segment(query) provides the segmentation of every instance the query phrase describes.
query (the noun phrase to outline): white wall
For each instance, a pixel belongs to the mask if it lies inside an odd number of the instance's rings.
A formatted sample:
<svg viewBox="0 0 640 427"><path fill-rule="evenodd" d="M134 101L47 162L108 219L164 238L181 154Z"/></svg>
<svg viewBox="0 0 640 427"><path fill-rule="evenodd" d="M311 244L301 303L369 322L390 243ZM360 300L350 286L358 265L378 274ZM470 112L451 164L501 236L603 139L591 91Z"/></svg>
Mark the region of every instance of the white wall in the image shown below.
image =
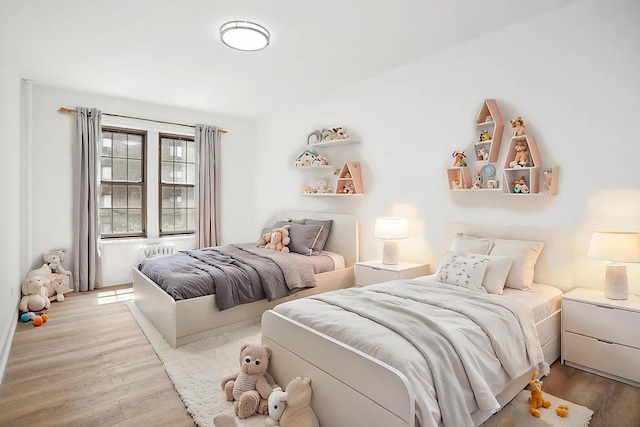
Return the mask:
<svg viewBox="0 0 640 427"><path fill-rule="evenodd" d="M382 243L373 239L374 217L391 214L409 216L412 238L400 242L401 258L408 261L428 261L435 267L443 244L443 223L466 222L522 227L542 227L575 230L577 259L574 286L602 287L604 267L600 261L584 259L591 230L605 228L640 230L640 186L635 165L640 157L640 145L635 139L635 125L640 113L640 1L624 0L612 4L604 0L584 0L414 62L320 99L313 99L291 111L260 122L257 156L264 168L256 175L257 193L256 205L275 210L273 200L281 207L354 213L360 218L361 260L380 258ZM447 188L446 168L452 165L451 152L462 148L470 154L475 140L474 119L484 98L497 98L505 122L519 114L527 120L527 131L536 137L544 165L560 165L558 196L520 198L483 193L451 193ZM340 125L362 138L362 144L324 152L333 160L362 160L366 195L357 199L300 197L306 176L292 168L294 156L301 152L311 129ZM630 266L632 290L640 294L640 267ZM507 148L503 148L498 165L503 166ZM506 129L502 147L508 146L508 133ZM258 222L267 215L257 211Z"/></svg>
<svg viewBox="0 0 640 427"><path fill-rule="evenodd" d="M105 112L182 123L204 123L219 126L228 130L228 134L223 135L221 145L222 168L221 209L221 238L223 243L254 240L254 235L249 230L254 227L254 167L255 123L249 120L233 118L214 114L169 107L39 85L35 84L33 91L33 142L31 162L32 186L28 196L32 198L34 209L31 226L31 268L42 264L42 252L59 247L67 249L68 258L65 262L70 268L72 257L72 240L73 156L77 155L73 146L75 117L57 111L59 107L95 107ZM130 282L132 268L140 258L140 245L146 242L143 238L103 242L102 247L104 280L106 285ZM103 116L103 124L147 129L149 141L157 137L157 132L192 133L193 129ZM176 243L176 250L192 248L197 244L193 237L157 237L157 218L150 213L147 221L149 242L163 241ZM157 204L157 178L149 178L148 182L149 202ZM157 169L157 146L149 147L149 167Z"/></svg>

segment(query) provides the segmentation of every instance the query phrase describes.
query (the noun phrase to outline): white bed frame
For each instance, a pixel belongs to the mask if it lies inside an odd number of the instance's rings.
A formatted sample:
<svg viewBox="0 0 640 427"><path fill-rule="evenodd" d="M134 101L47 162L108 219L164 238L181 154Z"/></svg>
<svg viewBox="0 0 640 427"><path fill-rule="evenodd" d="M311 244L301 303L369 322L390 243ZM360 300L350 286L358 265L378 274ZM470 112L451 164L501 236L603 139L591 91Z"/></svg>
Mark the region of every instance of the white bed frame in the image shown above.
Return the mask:
<svg viewBox="0 0 640 427"><path fill-rule="evenodd" d="M307 376L311 378L313 391L312 406L322 425L359 427L380 426L390 427L415 425L415 410L414 393L405 375L394 368L353 348L269 309L262 317L262 342L270 346L273 352L269 367L272 374L280 385L285 385L295 376ZM572 249L570 235L565 231L545 229L511 229L465 224L452 224L447 227L446 248L455 233L460 232L481 237L497 237L546 242L536 266L534 282L554 285L564 291L569 289L570 284ZM560 310L536 324L546 361L550 364L560 356ZM531 377L531 372L511 382L497 397L499 403L504 406L526 386ZM471 414L476 426L482 424L491 414L477 411Z"/></svg>
<svg viewBox="0 0 640 427"><path fill-rule="evenodd" d="M323 292L354 286L354 263L358 261L359 249L358 222L354 216L341 214L291 211L281 213L266 224L270 226L278 220L291 218L332 219L333 224L324 250L341 254L345 261L345 268L315 275L317 287L274 301L262 300L237 306L223 311L218 311L214 295L176 301L154 282L135 268L133 274L134 299L136 304L173 348L224 332L260 322L260 318L265 311L282 302Z"/></svg>

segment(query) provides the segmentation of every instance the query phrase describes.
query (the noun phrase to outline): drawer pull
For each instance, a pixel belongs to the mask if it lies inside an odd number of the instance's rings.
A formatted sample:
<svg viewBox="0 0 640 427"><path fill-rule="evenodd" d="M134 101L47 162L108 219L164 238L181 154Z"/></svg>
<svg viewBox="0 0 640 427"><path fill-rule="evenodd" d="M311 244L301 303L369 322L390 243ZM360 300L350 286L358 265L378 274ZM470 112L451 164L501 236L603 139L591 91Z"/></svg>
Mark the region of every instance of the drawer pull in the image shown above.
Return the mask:
<svg viewBox="0 0 640 427"><path fill-rule="evenodd" d="M615 307L601 305L595 304L597 307L605 309L615 310Z"/></svg>
<svg viewBox="0 0 640 427"><path fill-rule="evenodd" d="M598 339L596 340L602 343L609 344L614 344L614 343L610 341L600 340L602 339Z"/></svg>

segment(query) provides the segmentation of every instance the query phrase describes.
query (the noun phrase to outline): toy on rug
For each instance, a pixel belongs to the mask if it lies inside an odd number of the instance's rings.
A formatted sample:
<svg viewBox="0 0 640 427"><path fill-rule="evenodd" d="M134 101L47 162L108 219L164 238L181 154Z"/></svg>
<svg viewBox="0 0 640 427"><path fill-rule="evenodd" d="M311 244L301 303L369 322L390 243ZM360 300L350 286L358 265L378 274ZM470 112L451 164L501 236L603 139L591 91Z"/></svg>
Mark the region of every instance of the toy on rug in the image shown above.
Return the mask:
<svg viewBox="0 0 640 427"><path fill-rule="evenodd" d="M41 275L35 274L30 276L22 283L22 293L23 295L19 304L20 311L24 313L31 311L32 312L37 312L50 307L50 300L49 300L46 287L50 282L48 278Z"/></svg>
<svg viewBox="0 0 640 427"><path fill-rule="evenodd" d="M307 377L298 377L289 382L285 389L287 405L279 421L279 427L319 427L319 422L313 410L309 405L312 397L312 390L310 384L311 380Z"/></svg>
<svg viewBox="0 0 640 427"><path fill-rule="evenodd" d="M531 379L529 383L529 390L531 391L531 395L529 399L529 411L534 417L540 418L541 414L538 408L549 408L552 402L545 400L542 394L543 381L537 380L538 373L537 369L533 374Z"/></svg>
<svg viewBox="0 0 640 427"><path fill-rule="evenodd" d="M556 408L556 413L559 417L563 418L567 417L569 408L568 405L564 404L560 405Z"/></svg>
<svg viewBox="0 0 640 427"><path fill-rule="evenodd" d="M513 129L513 135L514 137L521 136L525 134L525 122L522 117L519 116L514 119L510 121L511 126Z"/></svg>
<svg viewBox="0 0 640 427"><path fill-rule="evenodd" d="M452 155L454 159L454 163L453 167L466 167L467 165L465 158L466 160L466 153L463 151L454 151Z"/></svg>
<svg viewBox="0 0 640 427"><path fill-rule="evenodd" d="M523 140L521 140L516 142L514 147L515 151L514 161L510 162L510 167L514 168L517 167L527 167L529 163L529 154L527 142Z"/></svg>
<svg viewBox="0 0 640 427"><path fill-rule="evenodd" d="M276 228L271 231L270 241L266 244L265 248L284 252L290 252L290 251L287 245L290 243L289 231L289 227L290 226L286 225L281 228Z"/></svg>
<svg viewBox="0 0 640 427"><path fill-rule="evenodd" d="M48 321L48 314L46 313L38 313L29 312L21 314L20 319L21 322L25 323L29 321L33 321L34 326L39 326Z"/></svg>
<svg viewBox="0 0 640 427"><path fill-rule="evenodd" d="M240 371L224 378L220 384L226 395L227 401L234 401L234 409L237 416L242 419L247 418L257 413L265 415L268 411L268 399L272 391L277 385L267 370L272 351L267 345L243 344L240 353Z"/></svg>
<svg viewBox="0 0 640 427"><path fill-rule="evenodd" d="M268 400L268 414L269 416L266 420L266 427L274 427L278 426L283 413L286 408L287 404L287 393L283 391L281 387L276 387L272 392Z"/></svg>

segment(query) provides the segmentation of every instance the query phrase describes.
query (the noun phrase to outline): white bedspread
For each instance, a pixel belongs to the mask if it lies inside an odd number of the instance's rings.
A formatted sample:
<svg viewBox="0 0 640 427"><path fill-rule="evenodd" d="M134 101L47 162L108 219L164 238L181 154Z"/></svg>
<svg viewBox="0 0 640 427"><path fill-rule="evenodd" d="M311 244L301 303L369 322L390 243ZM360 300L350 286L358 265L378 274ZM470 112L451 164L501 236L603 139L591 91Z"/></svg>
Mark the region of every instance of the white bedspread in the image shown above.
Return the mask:
<svg viewBox="0 0 640 427"><path fill-rule="evenodd" d="M498 409L494 396L500 393L509 382L532 367L545 371L549 367L543 365L543 356L530 310L517 303L442 284L414 280L389 282L361 288L349 289L278 305L274 310L350 345L398 369L407 376L416 396L416 414L421 427L437 426L444 420L455 427L472 424L469 414L479 407L490 413ZM448 343L460 353L460 357L443 356L442 347ZM429 347L439 347L438 360L424 361L429 356ZM427 324L443 333L442 338L426 332ZM401 334L399 324L412 325L408 331ZM439 405L436 395L443 396ZM377 307L375 300L382 300Z"/></svg>

